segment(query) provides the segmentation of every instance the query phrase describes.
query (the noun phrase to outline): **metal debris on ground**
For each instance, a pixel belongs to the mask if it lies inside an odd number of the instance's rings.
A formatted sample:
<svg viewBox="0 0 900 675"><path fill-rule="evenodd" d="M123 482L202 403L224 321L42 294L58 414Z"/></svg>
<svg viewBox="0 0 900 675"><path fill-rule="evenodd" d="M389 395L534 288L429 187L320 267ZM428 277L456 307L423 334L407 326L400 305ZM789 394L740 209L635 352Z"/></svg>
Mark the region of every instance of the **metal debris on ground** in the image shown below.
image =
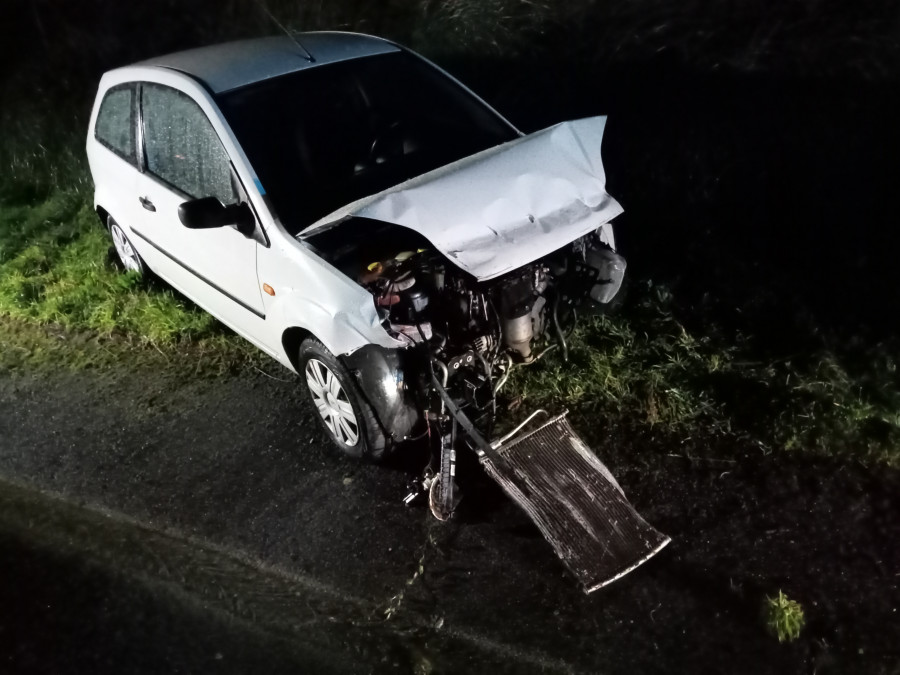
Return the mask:
<svg viewBox="0 0 900 675"><path fill-rule="evenodd" d="M607 468L575 433L562 413L535 430L494 447L493 457L486 455L481 458L486 471L532 519L563 562L582 584L587 594L620 578L651 558L670 542L670 538L654 529L636 512Z"/></svg>

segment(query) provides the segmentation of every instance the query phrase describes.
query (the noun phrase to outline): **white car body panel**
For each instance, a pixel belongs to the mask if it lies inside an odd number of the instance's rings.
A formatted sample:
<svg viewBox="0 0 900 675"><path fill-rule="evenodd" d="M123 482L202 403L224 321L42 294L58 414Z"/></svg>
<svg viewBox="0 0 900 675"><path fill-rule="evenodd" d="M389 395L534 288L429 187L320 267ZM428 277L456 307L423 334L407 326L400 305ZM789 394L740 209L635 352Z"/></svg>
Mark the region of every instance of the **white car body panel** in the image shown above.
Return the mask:
<svg viewBox="0 0 900 675"><path fill-rule="evenodd" d="M297 327L315 336L334 354L347 354L371 343L393 349L408 345L391 337L383 328L370 292L320 258L283 228L270 212L257 176L210 93L192 77L168 67L140 64L109 71L101 79L87 135L87 155L96 186L94 205L108 212L120 225L151 270L246 339L293 370L292 355L286 353L283 338L286 330ZM608 221L623 210L606 192L600 149L606 118L592 118L555 126L469 157L350 205L306 229L305 234L336 223L354 214L404 225L422 233L444 254L480 279L489 279L526 264L599 227L601 239L616 248ZM98 111L107 90L119 84L149 82L170 86L190 96L204 112L227 152L268 245L244 237L232 228L188 230L178 220L177 207L187 197L127 162L93 138ZM137 197L149 197L158 211L145 211ZM264 283L272 287L274 296L260 292Z"/></svg>
<svg viewBox="0 0 900 675"><path fill-rule="evenodd" d="M488 280L532 262L603 226L624 210L605 190L605 175L600 152L606 117L593 117L557 125L457 161L347 206L317 221L298 235L302 238L336 225L348 217L359 216L405 226L422 234L445 256L481 281ZM604 237L614 249L610 227Z"/></svg>
<svg viewBox="0 0 900 675"><path fill-rule="evenodd" d="M370 343L395 348L405 344L391 338L381 326L370 293L343 275L283 230L268 211L255 173L208 92L191 78L176 71L154 66L133 66L111 71L103 76L92 113L87 142L87 154L96 186L94 204L104 209L123 227L136 250L156 274L245 338L292 370L291 355L286 354L281 337L288 328L301 328L316 336L334 354L347 354ZM230 158L269 243L268 248L228 227L211 230L189 230L178 221L177 205L188 199L160 181L134 167L98 142L93 136L99 105L109 87L132 82L152 82L169 86L189 95L206 114ZM149 197L158 210L152 213L142 207L137 196ZM263 282L275 289L275 297L260 293ZM229 298L210 284L228 291ZM164 253L159 248L172 247Z"/></svg>
<svg viewBox="0 0 900 675"><path fill-rule="evenodd" d="M265 295L265 315L271 331L280 337L288 328L298 327L309 331L320 340L335 354L346 354L370 343L390 348L404 347L404 343L392 339L381 325L372 296L366 289L351 280L305 247L286 235L268 248L258 247L259 282L269 284L275 292L274 296Z"/></svg>

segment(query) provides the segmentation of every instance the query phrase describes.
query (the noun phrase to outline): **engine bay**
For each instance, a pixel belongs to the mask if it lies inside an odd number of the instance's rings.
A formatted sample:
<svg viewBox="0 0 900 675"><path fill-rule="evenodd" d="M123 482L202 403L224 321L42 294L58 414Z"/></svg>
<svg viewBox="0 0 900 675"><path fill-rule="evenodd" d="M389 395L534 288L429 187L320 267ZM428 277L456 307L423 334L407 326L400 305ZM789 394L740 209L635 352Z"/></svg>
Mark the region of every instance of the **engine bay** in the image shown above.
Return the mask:
<svg viewBox="0 0 900 675"><path fill-rule="evenodd" d="M581 238L550 255L494 280L480 282L454 266L442 255L428 248L407 249L371 262L358 272L357 281L369 290L390 334L412 344L427 343L433 355L449 364L462 354L475 354L490 367L485 369L493 372L505 362L529 363L539 358L547 347L558 344L565 350L565 334L577 318L577 310L587 303L590 310L600 309L614 298L621 284L625 266L624 260L594 234Z"/></svg>
<svg viewBox="0 0 900 675"><path fill-rule="evenodd" d="M626 261L612 249L610 229L603 227L566 245L547 256L490 281L479 281L432 247L423 236L405 227L354 217L339 226L325 231L308 240L318 254L370 292L385 330L396 339L411 346L426 346L431 355L457 371L460 357L466 365L478 364L488 381L507 372L511 365L532 363L549 349L558 347L566 351L565 336L576 322L579 310L590 312L604 311L617 296L624 277Z"/></svg>
<svg viewBox="0 0 900 675"><path fill-rule="evenodd" d="M315 234L305 241L320 255L370 294L383 329L402 346L394 349L370 345L343 357L393 445L428 450L428 464L408 483L407 505L424 500L437 520L449 520L455 512L462 493L457 482L457 461L476 457L486 473L525 511L588 593L621 577L660 551L670 540L641 519L612 475L561 416L537 409L510 432L508 419L498 420L498 396L513 370L537 362L551 350L560 350L563 361L568 360L567 340L581 315L604 312L619 295L627 262L616 253L610 224L605 224L554 251L495 278L478 279L433 247L423 235L402 226L356 217Z"/></svg>
<svg viewBox="0 0 900 675"><path fill-rule="evenodd" d="M403 380L405 404L416 409L411 417L420 421L411 429L395 429L397 442L432 433L432 423L437 439L446 435L447 409L437 391L431 375L484 436L490 438L496 419L496 399L513 369L536 362L551 350L559 349L567 360L567 338L581 315L605 311L620 292L627 261L613 250L611 229L607 224L543 257L499 277L485 281L478 280L431 246L427 239L409 228L364 218L351 218L306 240L318 254L370 293L385 332L406 346L398 360L398 381Z"/></svg>

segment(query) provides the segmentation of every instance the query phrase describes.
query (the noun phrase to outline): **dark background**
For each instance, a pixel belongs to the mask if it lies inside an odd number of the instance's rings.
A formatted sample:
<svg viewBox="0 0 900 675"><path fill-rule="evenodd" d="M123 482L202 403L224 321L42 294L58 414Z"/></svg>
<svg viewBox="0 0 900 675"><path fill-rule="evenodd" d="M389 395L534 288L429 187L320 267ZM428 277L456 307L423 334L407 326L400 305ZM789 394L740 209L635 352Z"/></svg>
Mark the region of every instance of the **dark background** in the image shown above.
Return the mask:
<svg viewBox="0 0 900 675"><path fill-rule="evenodd" d="M609 115L604 151L609 190L627 211L617 220L617 235L638 294L652 283L674 297L674 312L693 334L732 336L762 363L825 350L864 372L875 367L870 352L895 355L900 265L897 264L897 218L893 216L900 146L900 6L890 1L756 0L663 2L656 0L525 2L518 0L308 3L269 0L270 11L287 27L357 30L392 38L424 53L467 83L526 132L578 116ZM449 584L447 605L496 626L471 588L494 589L498 597L485 596L492 611L506 603L508 625L573 626L569 638L588 661L589 649L599 633L611 652L622 653L612 670L663 672L675 664L765 671L748 657L767 644L764 662L771 672L796 672L835 645L841 659L868 663L868 672L888 672L895 579L889 558L896 472L795 459L788 453L763 460L753 447L740 455L738 464L694 463L703 454L702 440L678 439L671 451L648 452L640 445L654 434L609 441L630 495L648 517L676 539L671 550L629 583L591 603L577 599L568 579L547 581L557 564L525 520L526 517L498 498L503 514L460 528L462 542L474 548L429 563L429 582L440 584L442 565L452 582L463 570L483 574L481 587L466 577ZM148 0L137 3L91 0L5 0L0 8L0 139L50 165L75 156L75 165L55 175L82 187L88 177L82 149L89 111L101 72L169 50L276 32L277 27L253 1ZM220 492L219 502L195 495L210 512L208 528L223 529L226 541L262 529L261 541L240 546L263 556L273 547L287 561L291 544L265 515L276 481L259 478L259 519L223 517L220 503L251 513L251 500L231 498L246 488L249 464L273 472L292 488L316 481L316 468L333 473L317 487L339 506L343 464L307 453L294 473L249 447L224 469L215 442L207 449L210 463L197 462L202 480L183 468L186 455L177 449L182 430L153 418L145 425L159 437L159 455L134 456L159 469L160 479L148 487L138 473L99 454L96 460L109 463L110 484L125 496L155 503L162 490L172 491L170 514L179 526L203 511L194 502L195 485ZM328 508L312 524L296 517L295 500L284 516L285 528L309 527L313 546L306 547L313 570L338 575L341 548L327 545L333 526L412 549L409 517L396 502L405 477L366 468L366 490L384 491L370 532L354 521L373 503L366 492L334 523ZM43 413L21 424L22 401L41 401L79 418L93 391L145 386L123 366L79 387L51 380L28 395L9 394L8 428L21 431L23 445L48 437ZM783 585L793 594L795 587L814 624L788 655L760 631L749 643L759 594ZM235 408L221 435L244 423L247 378L235 379L224 394L221 381L191 398L209 425L215 414ZM55 488L126 509L93 486L105 474L81 457L60 471L51 466ZM98 393L90 434L131 451L130 412L122 418L104 419L109 402ZM271 448L296 442L296 430L246 417L274 436ZM21 585L38 599L69 593L67 585ZM290 396L266 390L257 401L278 401L285 413L274 417L286 426ZM147 407L133 391L116 394L116 400L134 401L135 417ZM29 566L28 554L13 548L12 573ZM391 576L409 571L377 548ZM356 540L337 538L359 556L370 555ZM664 652L654 657L647 635L659 636ZM169 381L159 384L161 400L179 388ZM63 455L70 450L65 439L49 442ZM686 638L676 632L680 621L693 626ZM876 554L888 562L877 570L870 564ZM370 575L372 560L353 568ZM319 493L296 489L298 499Z"/></svg>
<svg viewBox="0 0 900 675"><path fill-rule="evenodd" d="M632 278L651 279L672 289L685 321L753 332L763 353L782 355L823 346L839 352L879 343L895 335L899 266L895 262L898 237L893 205L898 166L900 105L900 9L893 3L813 0L662 3L658 0L552 3L513 1L326 2L300 3L270 0L268 10L289 28L358 30L396 39L426 54L461 78L526 132L566 119L599 114L611 117L604 148L609 190L627 209L618 226L621 247L631 263ZM106 1L14 0L5 2L1 45L4 136L16 133L24 123L43 126L42 145L51 150L82 135L98 78L104 70L160 53L230 39L279 32L260 3L151 0L133 5Z"/></svg>

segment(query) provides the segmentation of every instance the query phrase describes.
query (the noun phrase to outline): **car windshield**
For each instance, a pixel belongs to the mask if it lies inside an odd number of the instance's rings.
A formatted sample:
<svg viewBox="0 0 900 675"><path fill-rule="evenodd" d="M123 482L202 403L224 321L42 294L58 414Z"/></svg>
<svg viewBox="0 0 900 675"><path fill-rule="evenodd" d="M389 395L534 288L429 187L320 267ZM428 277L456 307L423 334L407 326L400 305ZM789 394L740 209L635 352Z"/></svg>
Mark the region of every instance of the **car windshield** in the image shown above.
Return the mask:
<svg viewBox="0 0 900 675"><path fill-rule="evenodd" d="M288 231L294 234L327 214L355 200L379 192L405 180L516 137L514 129L486 105L424 61L403 51L315 67L221 94L216 100L255 170L273 209Z"/></svg>

